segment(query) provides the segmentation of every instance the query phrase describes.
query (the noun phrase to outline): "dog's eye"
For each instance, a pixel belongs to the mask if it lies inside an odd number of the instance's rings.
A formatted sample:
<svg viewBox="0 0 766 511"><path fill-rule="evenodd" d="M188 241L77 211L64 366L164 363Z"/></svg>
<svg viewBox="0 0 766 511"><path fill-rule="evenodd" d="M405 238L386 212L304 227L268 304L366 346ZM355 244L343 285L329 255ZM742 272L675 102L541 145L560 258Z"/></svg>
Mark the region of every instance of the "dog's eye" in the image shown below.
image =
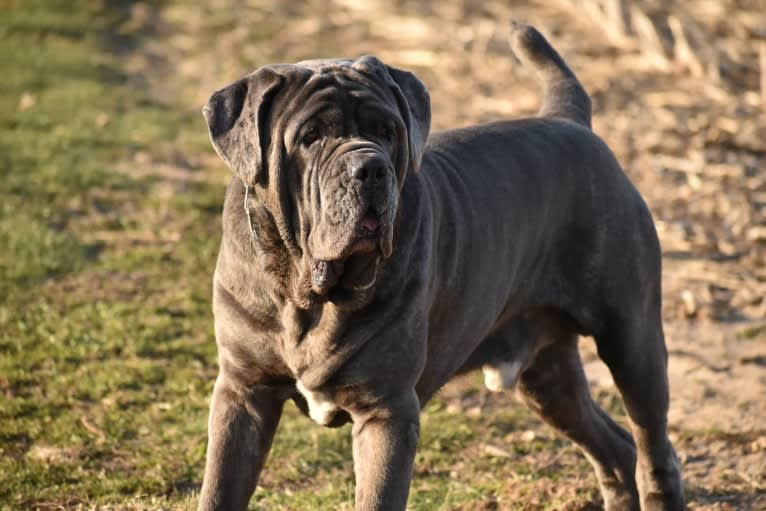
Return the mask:
<svg viewBox="0 0 766 511"><path fill-rule="evenodd" d="M309 147L321 137L321 134L317 128L311 128L303 134L301 140L301 144L305 147Z"/></svg>

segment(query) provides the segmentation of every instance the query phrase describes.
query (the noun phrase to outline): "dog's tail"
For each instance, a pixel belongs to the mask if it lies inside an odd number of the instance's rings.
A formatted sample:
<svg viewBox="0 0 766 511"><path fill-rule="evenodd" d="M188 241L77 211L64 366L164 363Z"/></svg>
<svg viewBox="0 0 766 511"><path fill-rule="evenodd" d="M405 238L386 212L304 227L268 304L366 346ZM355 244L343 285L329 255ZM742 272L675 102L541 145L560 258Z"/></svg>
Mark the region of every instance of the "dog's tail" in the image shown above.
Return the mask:
<svg viewBox="0 0 766 511"><path fill-rule="evenodd" d="M575 75L557 52L540 33L534 27L514 22L511 35L511 45L515 53L523 62L536 70L540 76L544 89L543 103L538 115L545 117L558 117L568 119L591 128L591 102L587 93Z"/></svg>

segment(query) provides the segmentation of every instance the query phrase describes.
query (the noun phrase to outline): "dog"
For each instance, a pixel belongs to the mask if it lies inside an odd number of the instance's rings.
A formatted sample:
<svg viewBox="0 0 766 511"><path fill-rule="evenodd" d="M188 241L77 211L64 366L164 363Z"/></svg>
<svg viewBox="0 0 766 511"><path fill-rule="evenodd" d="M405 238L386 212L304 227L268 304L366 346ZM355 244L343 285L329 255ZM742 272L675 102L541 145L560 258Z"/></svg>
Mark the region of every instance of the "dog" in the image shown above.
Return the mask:
<svg viewBox="0 0 766 511"><path fill-rule="evenodd" d="M483 367L488 388L498 390L513 386L541 419L578 445L595 468L606 510L679 510L685 507L679 463L668 436L667 354L661 320L661 252L650 211L606 145L591 130L591 100L568 65L533 26L514 24L510 33L514 53L540 76L545 98L538 116L430 134L429 92L414 75L371 58L318 60L267 66L214 93L203 110L214 149L235 174L224 197L222 242L215 272L213 308L220 369L211 401L206 465L199 510L245 510L273 441L284 403L289 399L316 422L330 427L352 422L356 510L405 510L410 486L422 407L453 375ZM633 434L623 429L592 401L577 348L577 336L592 336L623 397Z"/></svg>

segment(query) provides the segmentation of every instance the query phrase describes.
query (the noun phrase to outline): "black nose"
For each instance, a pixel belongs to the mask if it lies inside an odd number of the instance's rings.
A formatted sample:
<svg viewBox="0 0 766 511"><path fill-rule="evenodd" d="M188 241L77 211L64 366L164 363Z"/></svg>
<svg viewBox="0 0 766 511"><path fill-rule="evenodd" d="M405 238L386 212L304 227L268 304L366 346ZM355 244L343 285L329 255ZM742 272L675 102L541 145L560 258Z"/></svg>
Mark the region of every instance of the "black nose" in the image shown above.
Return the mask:
<svg viewBox="0 0 766 511"><path fill-rule="evenodd" d="M365 184L373 183L382 179L386 173L386 161L379 155L361 155L353 159L351 163L351 173L354 178L361 181Z"/></svg>

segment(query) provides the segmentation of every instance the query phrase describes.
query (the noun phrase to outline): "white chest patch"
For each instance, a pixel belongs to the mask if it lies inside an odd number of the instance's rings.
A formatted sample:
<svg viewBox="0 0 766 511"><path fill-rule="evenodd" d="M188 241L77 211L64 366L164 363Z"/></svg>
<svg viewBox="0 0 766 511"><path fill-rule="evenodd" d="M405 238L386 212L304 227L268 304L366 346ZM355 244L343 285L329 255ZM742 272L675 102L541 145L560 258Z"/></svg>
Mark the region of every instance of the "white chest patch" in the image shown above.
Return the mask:
<svg viewBox="0 0 766 511"><path fill-rule="evenodd" d="M521 362L517 360L512 362L502 362L496 365L486 365L482 367L485 387L492 392L501 392L502 390L509 389L514 387L520 374Z"/></svg>
<svg viewBox="0 0 766 511"><path fill-rule="evenodd" d="M321 425L328 425L332 419L339 410L339 409L326 393L318 391L312 391L305 388L300 380L297 379L296 386L298 390L304 397L307 403L311 419Z"/></svg>

